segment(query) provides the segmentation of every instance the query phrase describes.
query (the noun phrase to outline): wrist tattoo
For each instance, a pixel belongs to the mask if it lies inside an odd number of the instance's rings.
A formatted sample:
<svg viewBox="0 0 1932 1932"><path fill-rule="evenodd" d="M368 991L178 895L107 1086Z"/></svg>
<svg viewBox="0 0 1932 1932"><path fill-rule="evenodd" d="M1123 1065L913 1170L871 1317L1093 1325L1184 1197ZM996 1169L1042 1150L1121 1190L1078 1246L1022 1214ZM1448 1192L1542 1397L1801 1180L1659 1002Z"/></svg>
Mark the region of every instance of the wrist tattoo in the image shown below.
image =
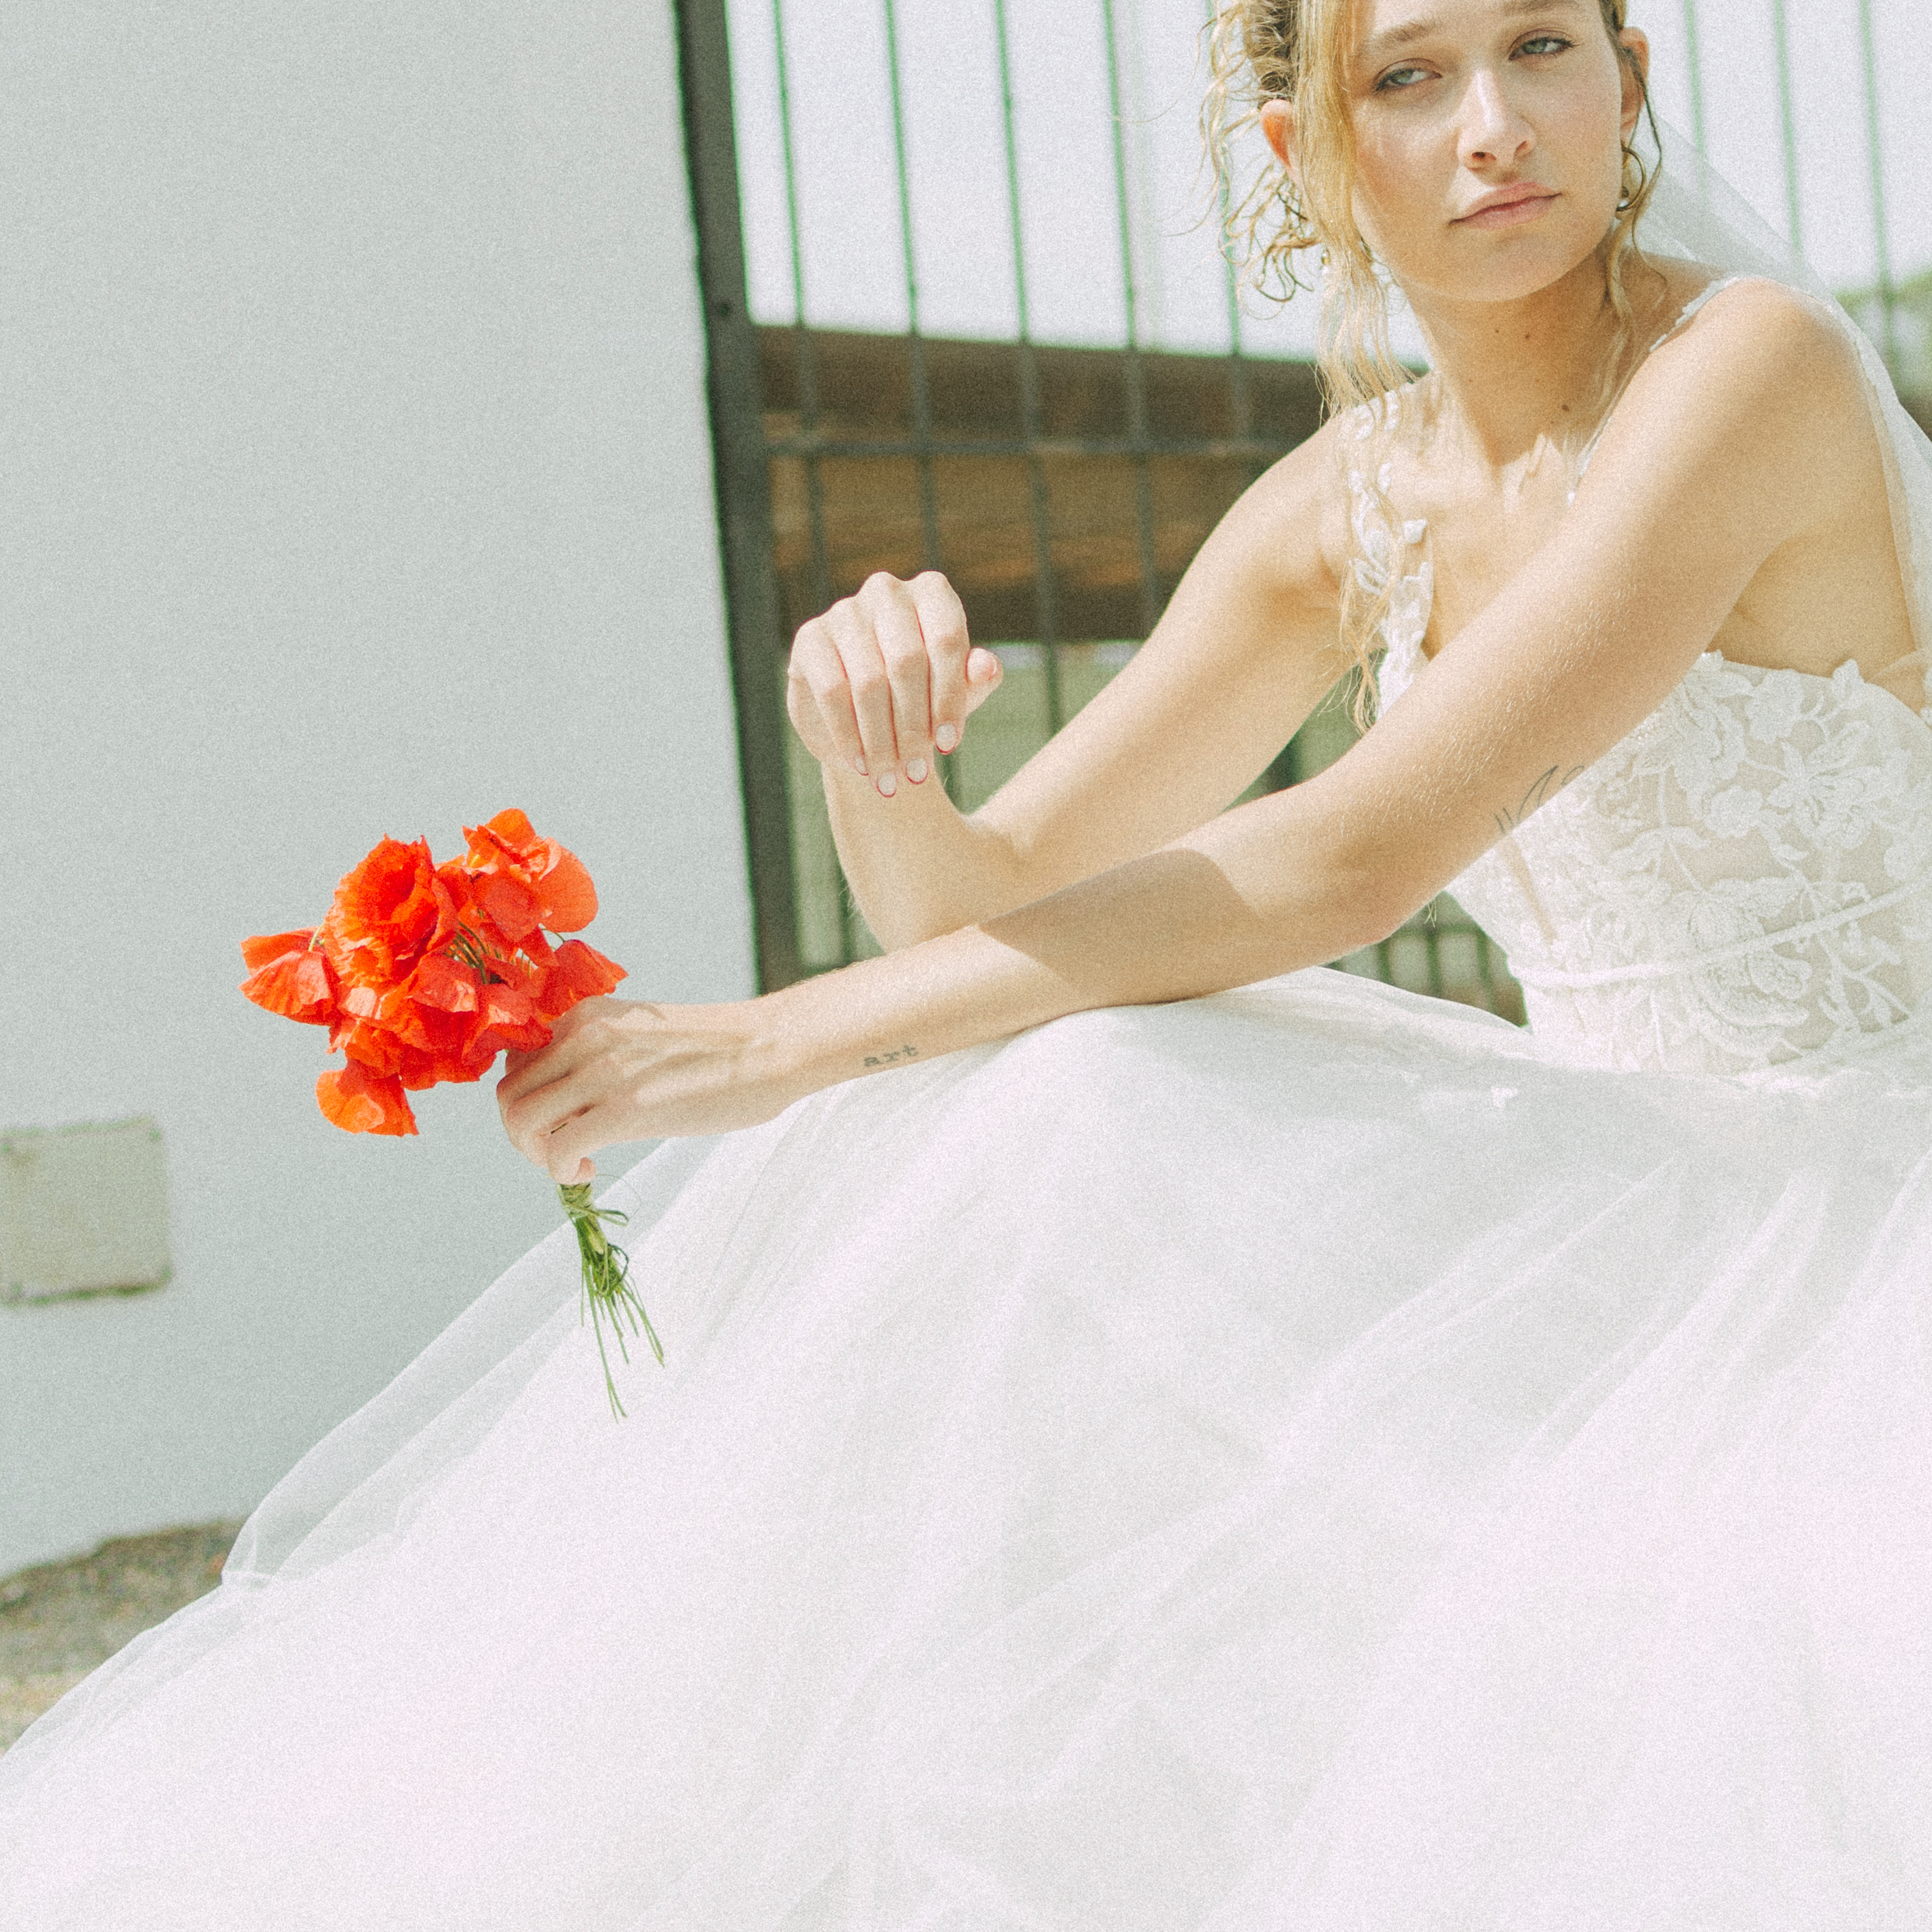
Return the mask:
<svg viewBox="0 0 1932 1932"><path fill-rule="evenodd" d="M864 1065L868 1069L880 1068L895 1065L917 1057L918 1049L911 1045L904 1045L897 1048L865 1057Z"/></svg>

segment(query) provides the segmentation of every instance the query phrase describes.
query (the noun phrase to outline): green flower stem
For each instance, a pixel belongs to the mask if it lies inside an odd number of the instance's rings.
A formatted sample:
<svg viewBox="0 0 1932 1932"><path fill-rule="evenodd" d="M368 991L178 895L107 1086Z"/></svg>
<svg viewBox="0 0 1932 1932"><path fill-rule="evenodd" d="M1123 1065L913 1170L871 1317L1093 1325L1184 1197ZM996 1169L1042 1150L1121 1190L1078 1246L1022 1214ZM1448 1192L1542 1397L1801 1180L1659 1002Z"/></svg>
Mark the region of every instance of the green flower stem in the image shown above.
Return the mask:
<svg viewBox="0 0 1932 1932"><path fill-rule="evenodd" d="M585 1296L595 1327L610 1404L617 1418L626 1415L609 1370L602 1330L603 1317L610 1315L625 1362L629 1360L623 1328L627 1317L634 1323L634 1331L647 1336L660 1365L664 1362L664 1352L643 1306L628 1282L628 1257L608 1239L603 1223L624 1226L628 1218L620 1211L593 1206L591 1185L559 1186L558 1196L578 1240Z"/></svg>

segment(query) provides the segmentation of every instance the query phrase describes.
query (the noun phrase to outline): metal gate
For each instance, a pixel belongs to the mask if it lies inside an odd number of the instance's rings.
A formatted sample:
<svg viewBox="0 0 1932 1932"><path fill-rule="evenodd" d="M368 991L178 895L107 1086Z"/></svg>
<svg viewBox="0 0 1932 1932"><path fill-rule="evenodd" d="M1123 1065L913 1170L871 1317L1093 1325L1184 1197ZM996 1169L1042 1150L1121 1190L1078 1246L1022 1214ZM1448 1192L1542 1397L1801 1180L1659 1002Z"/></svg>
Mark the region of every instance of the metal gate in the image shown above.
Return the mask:
<svg viewBox="0 0 1932 1932"><path fill-rule="evenodd" d="M986 0L998 40L999 132L1018 328L1004 341L935 338L922 328L897 4L882 0L906 329L894 334L813 326L808 315L784 0L768 0L795 321L757 323L748 308L725 0L680 0L681 52L700 263L711 342L710 385L761 983L768 988L878 951L840 877L816 770L783 715L786 644L797 626L879 570L944 569L961 593L974 638L1000 653L1008 674L941 770L961 809L972 811L1114 672L1150 630L1200 541L1248 483L1319 426L1320 399L1310 365L1245 352L1242 313L1229 272L1226 354L1175 354L1143 344L1116 0L1101 0L1123 340L1114 348L1070 348L1034 340L1007 0ZM1522 1019L1521 994L1486 939L1445 894L1390 940L1337 964ZM1885 243L1884 182L1869 0L1858 0L1879 273L1862 316L1899 367L1900 327L1916 290L1895 286ZM1246 795L1251 797L1310 776L1353 741L1344 705L1330 698ZM1800 232L1797 133L1784 0L1768 0L1774 10L1790 224ZM1682 0L1697 139L1705 122L1696 0Z"/></svg>

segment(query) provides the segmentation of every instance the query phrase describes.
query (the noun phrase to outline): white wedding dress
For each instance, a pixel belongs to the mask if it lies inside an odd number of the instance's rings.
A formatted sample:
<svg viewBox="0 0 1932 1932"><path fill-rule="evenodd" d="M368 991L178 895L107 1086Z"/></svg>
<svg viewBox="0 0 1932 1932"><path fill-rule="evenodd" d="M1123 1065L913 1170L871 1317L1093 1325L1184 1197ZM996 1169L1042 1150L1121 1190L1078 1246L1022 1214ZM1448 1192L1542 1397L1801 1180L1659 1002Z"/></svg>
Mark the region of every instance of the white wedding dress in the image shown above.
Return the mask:
<svg viewBox="0 0 1932 1932"><path fill-rule="evenodd" d="M1174 1006L1100 1011L820 1092L758 1129L662 1148L610 1189L668 1359L619 1370L629 1420L612 1420L565 1230L520 1262L386 1392L302 1462L250 1520L217 1592L127 1647L0 1759L0 1923L10 1932L1924 1932L1932 1894L1932 716L1847 667L1827 679L1706 657L1646 722L1455 884L1527 986L1533 1029L1322 969ZM1931 466L1876 382L1920 621ZM1395 599L1382 680L1390 702L1419 675L1426 572Z"/></svg>

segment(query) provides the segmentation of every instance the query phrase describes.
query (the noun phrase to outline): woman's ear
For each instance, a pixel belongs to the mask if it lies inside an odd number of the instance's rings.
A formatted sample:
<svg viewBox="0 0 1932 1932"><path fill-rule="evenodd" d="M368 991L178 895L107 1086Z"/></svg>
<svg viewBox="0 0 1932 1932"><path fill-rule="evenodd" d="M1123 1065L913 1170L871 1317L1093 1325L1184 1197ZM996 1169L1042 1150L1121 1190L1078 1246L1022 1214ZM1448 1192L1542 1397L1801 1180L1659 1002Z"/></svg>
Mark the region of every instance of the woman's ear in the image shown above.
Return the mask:
<svg viewBox="0 0 1932 1932"><path fill-rule="evenodd" d="M1650 46L1646 35L1640 29L1626 28L1618 35L1619 44L1629 58L1620 64L1622 71L1622 122L1624 135L1627 140L1634 130L1643 109L1650 65Z"/></svg>
<svg viewBox="0 0 1932 1932"><path fill-rule="evenodd" d="M1293 108L1287 100L1272 98L1262 104L1258 112L1259 125L1264 137L1277 159L1292 176L1296 172L1297 158Z"/></svg>

